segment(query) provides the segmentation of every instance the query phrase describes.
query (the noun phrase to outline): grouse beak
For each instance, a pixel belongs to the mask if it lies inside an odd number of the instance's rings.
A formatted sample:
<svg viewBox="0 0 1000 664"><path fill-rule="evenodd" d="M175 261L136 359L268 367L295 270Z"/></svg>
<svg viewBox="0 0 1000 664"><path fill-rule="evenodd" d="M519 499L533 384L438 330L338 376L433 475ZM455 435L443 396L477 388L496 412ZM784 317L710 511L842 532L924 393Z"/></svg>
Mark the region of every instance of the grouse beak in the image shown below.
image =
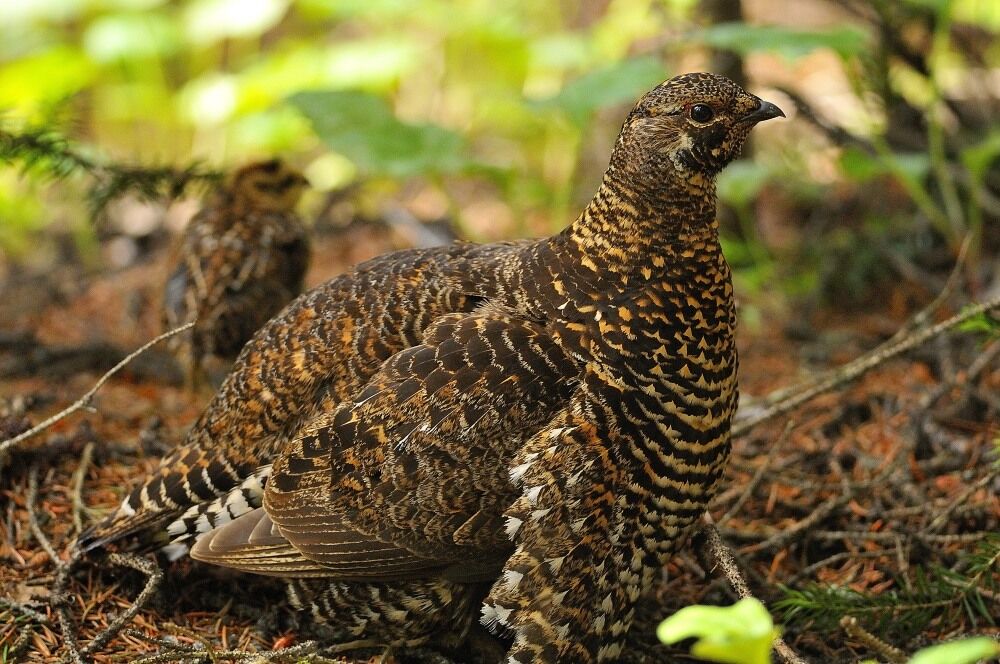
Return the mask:
<svg viewBox="0 0 1000 664"><path fill-rule="evenodd" d="M760 100L760 104L758 108L741 118L741 121L748 122L755 124L760 122L778 117L786 117L782 110L774 104L766 101Z"/></svg>

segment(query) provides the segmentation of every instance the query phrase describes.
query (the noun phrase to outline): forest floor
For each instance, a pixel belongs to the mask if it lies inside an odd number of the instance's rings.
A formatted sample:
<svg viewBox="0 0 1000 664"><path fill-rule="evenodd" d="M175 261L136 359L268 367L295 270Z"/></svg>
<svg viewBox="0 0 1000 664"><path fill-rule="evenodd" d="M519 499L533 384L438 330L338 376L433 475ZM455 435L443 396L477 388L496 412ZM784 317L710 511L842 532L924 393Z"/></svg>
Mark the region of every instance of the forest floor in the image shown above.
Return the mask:
<svg viewBox="0 0 1000 664"><path fill-rule="evenodd" d="M954 330L786 414L761 423L735 439L733 458L711 513L723 541L734 554L752 592L770 606L790 647L808 662L848 662L868 655L892 660L892 645L909 652L925 644L962 635L997 632L1000 511L1000 468L995 441L1000 413L1000 341ZM118 505L126 489L152 469L161 454L181 440L209 397L185 392L166 352L155 347L110 379L87 409L64 419L11 451L0 463L0 660L52 661L67 656L65 627L83 649L105 631L85 657L97 661L246 661L247 653L292 647L308 638L288 616L281 586L263 578L236 577L185 561L155 563L164 570L161 585L120 631L106 629L135 603L148 574L104 561L82 563L65 579L69 624L63 628L51 601L58 570L32 530L31 517L61 559L78 530ZM146 263L112 274L89 274L72 267L6 287L0 314L0 441L75 402L125 353L160 333L155 301L163 279L165 254L159 253ZM760 316L761 323L740 330L743 412L755 413L754 400L849 361L889 339L926 302L899 283L872 310ZM704 562L705 538L695 538L694 545L673 561L633 627L629 660L654 662L690 661L684 650L654 645L657 620L690 603L732 603L731 579ZM408 243L390 231L358 227L319 239L309 284L317 284L363 259ZM860 629L839 626L843 615L854 616ZM310 651L308 647L282 655L292 661Z"/></svg>

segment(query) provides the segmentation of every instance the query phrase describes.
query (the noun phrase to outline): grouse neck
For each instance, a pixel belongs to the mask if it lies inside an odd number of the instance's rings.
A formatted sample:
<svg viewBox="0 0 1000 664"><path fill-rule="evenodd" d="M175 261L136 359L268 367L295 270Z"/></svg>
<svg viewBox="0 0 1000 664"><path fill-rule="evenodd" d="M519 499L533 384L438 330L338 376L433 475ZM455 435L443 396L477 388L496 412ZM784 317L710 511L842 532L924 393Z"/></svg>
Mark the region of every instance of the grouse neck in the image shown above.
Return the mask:
<svg viewBox="0 0 1000 664"><path fill-rule="evenodd" d="M647 275L692 260L702 263L707 254L715 254L719 251L715 188L714 180L700 175L684 178L673 177L651 186L642 186L613 167L608 169L597 192L582 213L562 234L583 254L583 263L595 271L608 271L625 274L642 272Z"/></svg>

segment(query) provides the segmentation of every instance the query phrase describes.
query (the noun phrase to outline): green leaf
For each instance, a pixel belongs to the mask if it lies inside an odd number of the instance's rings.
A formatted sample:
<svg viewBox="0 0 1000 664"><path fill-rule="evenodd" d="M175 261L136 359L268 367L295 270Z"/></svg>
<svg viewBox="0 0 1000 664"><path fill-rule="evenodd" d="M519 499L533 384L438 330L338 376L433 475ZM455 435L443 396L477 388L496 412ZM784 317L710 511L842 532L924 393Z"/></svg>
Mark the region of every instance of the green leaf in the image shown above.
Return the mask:
<svg viewBox="0 0 1000 664"><path fill-rule="evenodd" d="M743 208L752 203L763 187L771 179L771 169L759 163L748 160L738 160L727 167L719 176L717 180L717 190L720 200L736 208Z"/></svg>
<svg viewBox="0 0 1000 664"><path fill-rule="evenodd" d="M909 660L909 664L971 664L980 660L995 658L1000 655L1000 642L986 637L970 638L934 646L920 650Z"/></svg>
<svg viewBox="0 0 1000 664"><path fill-rule="evenodd" d="M961 323L958 327L960 331L977 334L984 334L990 337L996 337L1000 336L1000 320L996 319L984 312Z"/></svg>
<svg viewBox="0 0 1000 664"><path fill-rule="evenodd" d="M697 605L684 608L662 622L657 629L658 638L665 643L675 643L686 638L695 637L699 639L692 648L691 653L698 658L729 664L769 664L771 645L779 632L774 626L771 616L761 602L753 598L746 598L728 607L720 607Z"/></svg>
<svg viewBox="0 0 1000 664"><path fill-rule="evenodd" d="M537 102L538 107L553 107L562 110L575 122L579 124L585 123L595 111L622 103L633 101L644 92L665 79L666 73L661 63L654 57L641 57L620 62L612 66L588 73L565 85L559 93L550 99Z"/></svg>
<svg viewBox="0 0 1000 664"><path fill-rule="evenodd" d="M819 49L830 49L846 60L863 52L868 40L867 34L860 28L853 26L839 26L820 31L796 30L778 26L752 25L739 22L729 22L715 25L692 34L692 38L710 46L743 54L761 51L774 52L790 60L795 60Z"/></svg>
<svg viewBox="0 0 1000 664"><path fill-rule="evenodd" d="M91 83L97 73L95 67L80 50L69 46L56 46L48 50L0 66L0 108L8 108L27 116L44 111L49 106L74 94Z"/></svg>
<svg viewBox="0 0 1000 664"><path fill-rule="evenodd" d="M1000 156L1000 131L994 130L978 143L965 149L961 153L961 161L977 181L981 181L985 176L993 162Z"/></svg>
<svg viewBox="0 0 1000 664"><path fill-rule="evenodd" d="M870 154L858 148L848 147L842 153L839 161L841 170L848 178L860 182L864 182L880 176L889 175L895 175L917 181L925 177L930 169L930 161L928 155L921 153L895 153L886 157Z"/></svg>
<svg viewBox="0 0 1000 664"><path fill-rule="evenodd" d="M318 136L331 148L349 158L363 171L369 174L401 178L430 173L454 173L474 166L464 155L465 147L462 136L440 126L410 124L399 121L382 98L364 92L331 90L299 92L289 98L290 103L306 116Z"/></svg>

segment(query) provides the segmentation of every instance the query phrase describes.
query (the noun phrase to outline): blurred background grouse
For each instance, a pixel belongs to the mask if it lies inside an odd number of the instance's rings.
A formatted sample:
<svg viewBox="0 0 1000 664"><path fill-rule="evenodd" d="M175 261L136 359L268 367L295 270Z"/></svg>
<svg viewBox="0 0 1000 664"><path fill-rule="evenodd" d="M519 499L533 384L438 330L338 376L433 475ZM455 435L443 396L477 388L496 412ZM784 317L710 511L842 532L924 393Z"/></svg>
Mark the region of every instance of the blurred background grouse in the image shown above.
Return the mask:
<svg viewBox="0 0 1000 664"><path fill-rule="evenodd" d="M171 329L197 319L195 327L174 342L173 347L186 371L188 385L193 388L203 383L203 360L210 355L232 360L258 329L301 292L310 254L307 232L294 210L308 181L302 175L277 158L247 165L234 172L229 180L189 222L179 243L165 289L163 318L165 327Z"/></svg>
<svg viewBox="0 0 1000 664"><path fill-rule="evenodd" d="M186 440L109 518L83 535L78 546L90 551L123 539L121 546L160 547L178 556L200 535L191 556L226 567L286 578L292 603L354 645L456 644L476 619L512 637L508 662L590 662L617 660L640 594L648 588L711 499L729 452L729 425L737 404L736 320L730 271L719 246L714 178L738 153L753 125L783 113L721 76L690 74L670 79L642 97L626 119L599 190L581 215L564 231L546 239L488 245L460 244L384 255L302 296L257 333Z"/></svg>

